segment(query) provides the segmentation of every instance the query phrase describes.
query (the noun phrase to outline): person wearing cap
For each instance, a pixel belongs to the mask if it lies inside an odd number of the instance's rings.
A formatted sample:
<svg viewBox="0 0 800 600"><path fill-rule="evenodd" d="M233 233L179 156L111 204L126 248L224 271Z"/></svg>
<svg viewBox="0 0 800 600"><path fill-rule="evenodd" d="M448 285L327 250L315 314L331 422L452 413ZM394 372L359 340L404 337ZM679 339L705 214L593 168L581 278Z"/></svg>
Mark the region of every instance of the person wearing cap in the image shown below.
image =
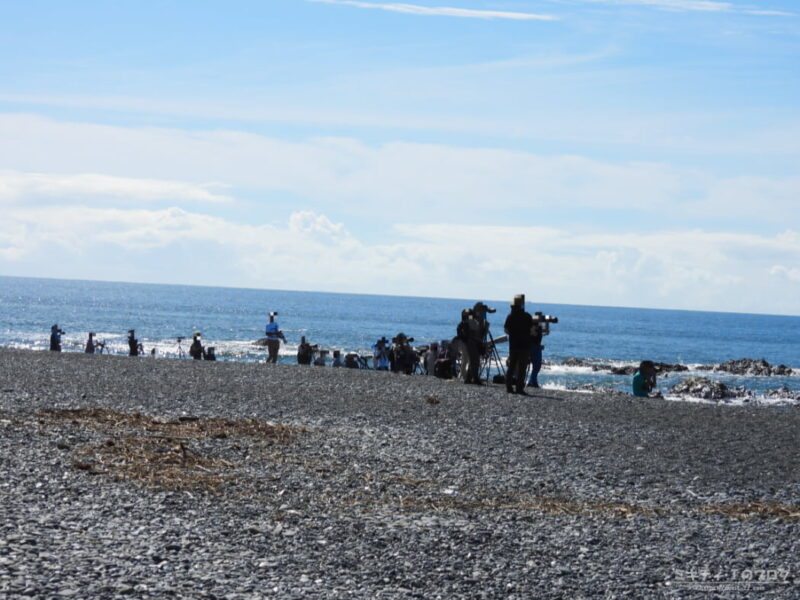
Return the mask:
<svg viewBox="0 0 800 600"><path fill-rule="evenodd" d="M268 352L267 363L277 363L281 340L286 341L285 337L275 320L276 313L273 312L269 314L269 320L265 327L266 343Z"/></svg>
<svg viewBox="0 0 800 600"><path fill-rule="evenodd" d="M525 394L526 374L530 354L531 340L531 330L534 324L533 318L525 309L525 296L521 294L515 296L511 304L511 310L505 321L504 330L509 339L509 346L508 369L506 381L507 393Z"/></svg>
<svg viewBox="0 0 800 600"><path fill-rule="evenodd" d="M204 351L201 341L201 334L198 332L193 334L193 341L190 347L189 352L190 356L195 360L199 360L203 359Z"/></svg>

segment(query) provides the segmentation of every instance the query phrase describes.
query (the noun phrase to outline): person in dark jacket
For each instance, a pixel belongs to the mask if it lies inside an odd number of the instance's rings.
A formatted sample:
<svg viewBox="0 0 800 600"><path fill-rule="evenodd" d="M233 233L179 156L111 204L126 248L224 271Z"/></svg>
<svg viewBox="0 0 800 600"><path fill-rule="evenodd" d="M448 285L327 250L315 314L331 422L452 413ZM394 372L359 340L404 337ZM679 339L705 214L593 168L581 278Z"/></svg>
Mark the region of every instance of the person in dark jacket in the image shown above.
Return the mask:
<svg viewBox="0 0 800 600"><path fill-rule="evenodd" d="M539 388L538 375L541 370L542 364L542 353L544 346L542 345L543 331L541 326L537 322L533 329L531 337L530 356L530 362L531 372L527 383L528 387Z"/></svg>
<svg viewBox="0 0 800 600"><path fill-rule="evenodd" d="M56 323L51 327L50 342L50 351L61 352L61 335L64 333Z"/></svg>
<svg viewBox="0 0 800 600"><path fill-rule="evenodd" d="M204 350L201 341L201 333L193 333L193 341L190 347L189 352L190 356L195 360L200 360L203 358Z"/></svg>
<svg viewBox="0 0 800 600"><path fill-rule="evenodd" d="M95 333L91 331L88 335L88 339L85 348L85 354L94 354L96 346L94 340Z"/></svg>
<svg viewBox="0 0 800 600"><path fill-rule="evenodd" d="M297 352L297 360L298 364L306 365L310 365L313 359L314 349L311 344L308 343L305 336L301 336L301 341L298 347Z"/></svg>
<svg viewBox="0 0 800 600"><path fill-rule="evenodd" d="M531 330L534 324L533 318L525 309L525 295L516 295L511 305L511 310L505 321L504 330L509 339L509 348L508 369L506 383L507 393L525 394L526 373L530 354L531 340Z"/></svg>
<svg viewBox="0 0 800 600"><path fill-rule="evenodd" d="M128 330L128 336L129 356L135 357L139 355L139 343L135 336L135 330Z"/></svg>

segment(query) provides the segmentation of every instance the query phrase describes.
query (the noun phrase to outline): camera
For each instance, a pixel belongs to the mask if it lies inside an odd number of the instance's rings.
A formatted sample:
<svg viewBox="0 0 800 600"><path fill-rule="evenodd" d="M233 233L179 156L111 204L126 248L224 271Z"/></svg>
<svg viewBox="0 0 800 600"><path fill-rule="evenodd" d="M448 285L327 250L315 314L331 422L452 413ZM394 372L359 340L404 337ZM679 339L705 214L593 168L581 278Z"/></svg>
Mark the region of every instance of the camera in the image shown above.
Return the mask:
<svg viewBox="0 0 800 600"><path fill-rule="evenodd" d="M180 344L185 338L182 336L178 336L177 338L177 342Z"/></svg>
<svg viewBox="0 0 800 600"><path fill-rule="evenodd" d="M277 311L273 311L269 313L270 318L271 317L275 317L278 316L278 312Z"/></svg>
<svg viewBox="0 0 800 600"><path fill-rule="evenodd" d="M472 310L473 314L484 314L488 313L491 314L496 313L496 309L491 308L482 302L477 302L474 306Z"/></svg>
<svg viewBox="0 0 800 600"><path fill-rule="evenodd" d="M544 314L541 312L534 312L534 321L538 321L540 323L553 323L558 324L558 318L553 316Z"/></svg>

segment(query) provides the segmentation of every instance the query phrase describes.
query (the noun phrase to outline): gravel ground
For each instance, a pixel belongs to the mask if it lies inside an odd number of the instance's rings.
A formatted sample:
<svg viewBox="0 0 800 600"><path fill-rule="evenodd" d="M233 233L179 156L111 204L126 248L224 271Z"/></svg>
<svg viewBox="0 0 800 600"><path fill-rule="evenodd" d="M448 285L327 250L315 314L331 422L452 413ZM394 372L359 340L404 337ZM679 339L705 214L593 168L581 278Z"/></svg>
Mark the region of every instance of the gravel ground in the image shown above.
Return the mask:
<svg viewBox="0 0 800 600"><path fill-rule="evenodd" d="M413 598L709 598L800 598L800 408L724 407L603 394L533 390L529 397L506 394L502 386L475 387L426 377L328 368L143 359L0 349L0 591L6 597Z"/></svg>

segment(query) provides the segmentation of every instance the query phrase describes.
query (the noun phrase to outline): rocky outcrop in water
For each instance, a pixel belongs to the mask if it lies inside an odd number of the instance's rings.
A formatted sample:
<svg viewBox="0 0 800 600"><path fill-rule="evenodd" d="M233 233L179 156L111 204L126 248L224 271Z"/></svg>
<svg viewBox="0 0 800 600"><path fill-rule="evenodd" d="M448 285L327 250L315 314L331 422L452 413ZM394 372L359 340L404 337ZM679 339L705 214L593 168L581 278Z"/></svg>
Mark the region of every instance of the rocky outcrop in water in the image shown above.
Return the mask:
<svg viewBox="0 0 800 600"><path fill-rule="evenodd" d="M683 397L700 398L708 400L721 400L737 398L750 398L753 396L752 392L741 386L729 386L722 382L700 377L695 377L682 380L669 389L670 394Z"/></svg>
<svg viewBox="0 0 800 600"><path fill-rule="evenodd" d="M582 367L591 368L592 372L605 371L615 375L633 375L638 369L638 365L624 365L620 366L604 363L596 363L574 357L571 357L564 360L561 365L571 367ZM683 365L657 362L655 365L657 374L661 375L670 372L684 372L689 370L687 366Z"/></svg>
<svg viewBox="0 0 800 600"><path fill-rule="evenodd" d="M716 372L724 372L738 375L753 376L791 376L793 373L793 369L784 365L772 365L763 359L754 359L742 358L744 359L730 360L720 364L712 365L703 365L698 369Z"/></svg>
<svg viewBox="0 0 800 600"><path fill-rule="evenodd" d="M780 388L771 390L764 392L764 397L768 399L781 400L787 400L800 401L800 392L791 390L784 385Z"/></svg>

